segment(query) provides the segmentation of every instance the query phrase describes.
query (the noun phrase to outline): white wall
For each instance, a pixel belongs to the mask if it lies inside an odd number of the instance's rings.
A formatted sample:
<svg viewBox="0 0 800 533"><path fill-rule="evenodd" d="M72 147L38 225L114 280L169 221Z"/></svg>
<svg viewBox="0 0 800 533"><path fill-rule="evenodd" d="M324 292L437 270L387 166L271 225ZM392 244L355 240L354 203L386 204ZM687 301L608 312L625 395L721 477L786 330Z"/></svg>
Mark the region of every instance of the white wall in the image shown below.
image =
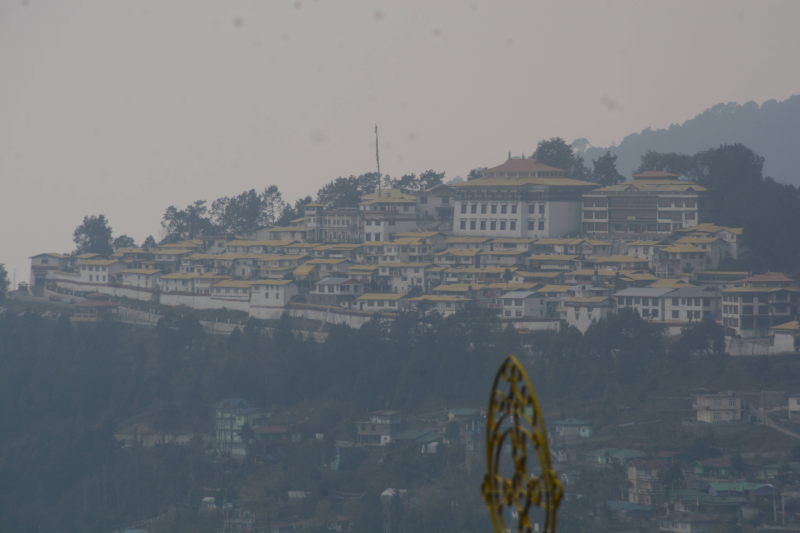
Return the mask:
<svg viewBox="0 0 800 533"><path fill-rule="evenodd" d="M244 301L222 300L213 298L207 295L164 294L160 294L160 304L170 306L186 306L195 309L225 309L249 312L249 301Z"/></svg>
<svg viewBox="0 0 800 533"><path fill-rule="evenodd" d="M546 203L545 216L545 232L547 237L560 237L572 233L580 231L581 215L580 200L573 201L550 201Z"/></svg>
<svg viewBox="0 0 800 533"><path fill-rule="evenodd" d="M611 307L591 306L579 306L575 307L571 306L566 306L566 320L569 325L577 328L581 333L585 333L592 324L608 316L611 312Z"/></svg>
<svg viewBox="0 0 800 533"><path fill-rule="evenodd" d="M341 324L356 328L360 327L372 318L372 313L354 310L350 310L329 306L323 306L310 304L296 303L291 303L287 310L290 316L294 317L320 321L331 324Z"/></svg>

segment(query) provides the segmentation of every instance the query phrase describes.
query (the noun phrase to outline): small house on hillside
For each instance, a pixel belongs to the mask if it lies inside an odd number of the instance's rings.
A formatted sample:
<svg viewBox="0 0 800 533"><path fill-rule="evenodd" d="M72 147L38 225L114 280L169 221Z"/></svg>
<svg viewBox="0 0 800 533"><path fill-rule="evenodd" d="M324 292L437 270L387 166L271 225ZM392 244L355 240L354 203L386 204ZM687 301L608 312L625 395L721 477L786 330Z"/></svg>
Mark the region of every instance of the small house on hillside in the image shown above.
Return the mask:
<svg viewBox="0 0 800 533"><path fill-rule="evenodd" d="M244 458L247 454L247 437L246 426L251 429L265 425L269 417L262 409L255 408L242 398L232 398L219 401L215 406L214 433L215 448L218 453L236 458Z"/></svg>
<svg viewBox="0 0 800 533"><path fill-rule="evenodd" d="M563 419L553 422L554 432L557 436L565 439L586 438L590 437L592 433L592 429L590 424L584 421L572 418Z"/></svg>
<svg viewBox="0 0 800 533"><path fill-rule="evenodd" d="M363 446L385 446L393 442L394 437L398 433L400 425L400 415L399 411L388 410L372 411L365 420L360 420L357 424L357 443Z"/></svg>
<svg viewBox="0 0 800 533"><path fill-rule="evenodd" d="M730 391L726 393L710 394L700 394L695 397L696 420L700 422L710 423L733 422L742 421L742 399Z"/></svg>

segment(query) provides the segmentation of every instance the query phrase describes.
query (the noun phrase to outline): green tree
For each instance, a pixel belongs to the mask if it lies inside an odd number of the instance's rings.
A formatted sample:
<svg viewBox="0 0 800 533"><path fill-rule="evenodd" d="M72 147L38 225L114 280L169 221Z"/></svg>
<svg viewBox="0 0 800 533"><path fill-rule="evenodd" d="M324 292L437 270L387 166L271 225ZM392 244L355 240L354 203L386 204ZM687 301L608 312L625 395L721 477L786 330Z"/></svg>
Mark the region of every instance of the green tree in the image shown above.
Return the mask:
<svg viewBox="0 0 800 533"><path fill-rule="evenodd" d="M354 175L349 177L339 177L325 185L317 192L317 202L334 207L354 207L358 206L360 200L360 196L357 179Z"/></svg>
<svg viewBox="0 0 800 533"><path fill-rule="evenodd" d="M533 155L533 157L545 164L564 170L568 176L578 179L587 179L589 175L589 171L586 167L582 156L576 156L572 147L559 137L554 137L547 140L543 140L538 143L537 148Z"/></svg>
<svg viewBox="0 0 800 533"><path fill-rule="evenodd" d="M660 153L649 149L642 157L640 165L636 173L647 171L662 171L690 177L695 177L696 169L694 158L690 155L674 153Z"/></svg>
<svg viewBox="0 0 800 533"><path fill-rule="evenodd" d="M757 271L781 270L800 275L800 240L796 237L794 228L800 227L800 187L778 183L762 174L764 158L742 144L730 144L703 151L692 156L683 154L662 154L651 151L644 154L639 170L663 170L686 176L708 189L701 202L701 220L725 226L742 227L745 253L745 262L739 267Z"/></svg>
<svg viewBox="0 0 800 533"><path fill-rule="evenodd" d="M718 224L742 226L751 215L753 206L752 202L762 190L763 180L762 172L764 159L742 144L727 145L697 153L694 157L695 170L698 183L712 191L706 205L707 216Z"/></svg>
<svg viewBox="0 0 800 533"><path fill-rule="evenodd" d="M133 238L124 234L115 238L113 242L113 246L114 250L118 250L122 248L132 248L136 246Z"/></svg>
<svg viewBox="0 0 800 533"><path fill-rule="evenodd" d="M488 167L478 167L470 170L467 176L467 181L477 179L483 176L483 174L487 168Z"/></svg>
<svg viewBox="0 0 800 533"><path fill-rule="evenodd" d="M334 207L354 207L358 206L362 195L373 193L377 191L380 179L377 173L367 173L359 176L339 177L322 187L317 194L317 202Z"/></svg>
<svg viewBox="0 0 800 533"><path fill-rule="evenodd" d="M282 194L276 185L269 185L260 195L262 206L262 211L258 220L259 227L262 227L275 225L276 221L280 219L287 206L286 202L283 199Z"/></svg>
<svg viewBox="0 0 800 533"><path fill-rule="evenodd" d="M575 157L572 168L570 173L569 173L572 178L583 180L589 180L591 177L591 170L586 166L584 158L582 155L575 155Z"/></svg>
<svg viewBox="0 0 800 533"><path fill-rule="evenodd" d="M432 188L442 183L445 176L445 172L437 172L433 170L427 170L418 176L415 174L406 174L397 179L393 179L389 178L387 185L400 190L404 192L412 194Z"/></svg>
<svg viewBox="0 0 800 533"><path fill-rule="evenodd" d="M430 169L426 171L421 173L419 177L419 190L427 190L432 188L443 183L445 176L445 172L437 172Z"/></svg>
<svg viewBox="0 0 800 533"><path fill-rule="evenodd" d="M575 157L574 152L571 146L567 144L565 140L559 137L554 137L548 140L543 140L538 143L536 150L533 154L533 157L545 164L561 169L569 171L573 166Z"/></svg>
<svg viewBox="0 0 800 533"><path fill-rule="evenodd" d="M592 161L592 168L593 166L590 180L605 186L616 184L625 180L624 176L619 173L616 167L617 156L607 151L605 154Z"/></svg>
<svg viewBox="0 0 800 533"><path fill-rule="evenodd" d="M419 181L416 174L406 174L397 179L391 180L390 187L395 188L407 193L412 193L417 191L419 187Z"/></svg>
<svg viewBox="0 0 800 533"><path fill-rule="evenodd" d="M167 236L162 240L166 243L189 239L193 239L213 232L213 225L209 216L207 204L205 200L198 200L188 205L182 211L173 206L169 206L162 217L161 225L166 230Z"/></svg>
<svg viewBox="0 0 800 533"><path fill-rule="evenodd" d="M724 328L712 320L707 318L697 323L694 323L682 329L681 334L675 343L672 351L677 355L723 355L725 352Z"/></svg>
<svg viewBox="0 0 800 533"><path fill-rule="evenodd" d="M800 273L800 239L796 239L795 228L800 227L800 187L778 183L762 175L764 158L742 144L725 145L698 153L694 157L698 182L709 190L705 203L703 217L720 225L744 227L743 239L746 251L747 267L753 270L785 270L796 274Z"/></svg>
<svg viewBox="0 0 800 533"><path fill-rule="evenodd" d="M224 233L249 234L262 227L273 226L281 217L286 209L286 205L277 186L271 185L259 194L253 189L243 192L236 196L219 198L212 203L210 213L216 230Z"/></svg>
<svg viewBox="0 0 800 533"><path fill-rule="evenodd" d="M4 264L0 263L0 301L3 301L6 297L8 292L9 286L9 281L7 271Z"/></svg>
<svg viewBox="0 0 800 533"><path fill-rule="evenodd" d="M152 235L148 235L148 236L144 241L142 245L142 249L148 250L154 248L158 246L156 241L155 240Z"/></svg>
<svg viewBox="0 0 800 533"><path fill-rule="evenodd" d="M113 252L112 241L112 231L105 216L101 214L97 216L85 216L81 225L76 228L73 233L73 239L76 244L76 253L96 253L102 255L109 255Z"/></svg>
<svg viewBox="0 0 800 533"><path fill-rule="evenodd" d="M290 222L303 216L305 208L305 206L313 201L311 196L307 196L296 200L293 206L287 204L280 218L276 221L276 225L281 226L289 225Z"/></svg>

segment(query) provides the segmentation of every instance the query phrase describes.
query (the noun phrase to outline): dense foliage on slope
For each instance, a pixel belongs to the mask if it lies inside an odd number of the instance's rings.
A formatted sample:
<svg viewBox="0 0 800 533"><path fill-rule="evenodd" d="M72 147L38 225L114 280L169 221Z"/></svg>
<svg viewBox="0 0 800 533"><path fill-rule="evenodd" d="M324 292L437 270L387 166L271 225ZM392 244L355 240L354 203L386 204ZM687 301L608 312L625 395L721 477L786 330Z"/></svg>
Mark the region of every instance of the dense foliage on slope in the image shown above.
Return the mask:
<svg viewBox="0 0 800 533"><path fill-rule="evenodd" d="M155 331L130 329L114 323L74 327L65 317L55 322L29 312L20 316L7 311L0 318L0 416L4 422L0 432L0 531L101 531L162 512L167 505L198 505L198 487L214 483L212 463L202 449L166 447L153 452L119 447L113 432L129 417L146 413L156 426L208 432L213 404L224 397L245 397L258 406L278 408L308 405L319 416L307 422L314 432L332 431L344 420L345 431L352 431L353 417L377 408L392 407L413 410L426 405L442 406L481 401L499 354L514 348L498 342L504 335L490 332L495 322L478 312L460 320L400 320L392 329L376 322L358 331L336 327L323 345L294 337L286 320L277 325L274 335L263 334L256 324L228 337L206 337L195 318L177 316L163 320ZM315 473L322 466L310 464Z"/></svg>
<svg viewBox="0 0 800 533"><path fill-rule="evenodd" d="M709 189L703 200L702 220L722 225L743 228L744 262L735 268L759 271L772 270L785 271L796 274L800 273L800 241L797 237L796 228L800 227L800 187L779 183L763 175L765 158L742 144L732 144L706 150L693 155L648 151L643 157L638 171L651 170L663 170L683 175Z"/></svg>
<svg viewBox="0 0 800 533"><path fill-rule="evenodd" d="M665 343L658 328L628 313L600 322L583 336L573 329L524 337L500 327L495 318L476 308L447 319L404 315L393 323L376 320L357 330L337 326L322 345L295 336L285 318L268 334L256 321L227 337L207 336L193 317L176 315L162 321L155 330L129 328L113 323L75 326L65 319L51 320L32 313L3 313L0 323L0 417L5 421L0 431L0 531L107 531L175 508L186 510L170 526L175 531L203 531L212 526L200 520L196 508L211 486L225 499L234 502L253 492L272 502L289 488L309 489L314 496L306 511L322 516L344 512L353 519L355 531L369 531L381 525L373 500L388 486L406 487L422 497L414 511L394 518L414 530L436 526L439 531L485 530L485 515L477 492L483 465L466 460L463 446L454 445L433 456L421 456L417 448L392 447L379 460L363 451L345 456L338 472L330 471L332 439L353 438L355 420L372 409L391 408L410 413L465 406L483 407L493 374L504 354L519 353L531 371L545 408L551 417L578 413L605 425L619 420L620 406L634 404L653 394L679 394L689 387L776 383L792 379L792 368L755 367L746 369L719 354L719 330L710 324L699 324L676 343ZM268 464L219 463L199 440L188 447L122 448L113 436L123 422L144 415L158 427L210 432L213 403L225 397L243 397L266 409L299 413L294 429L309 435L324 433L325 441L309 440L283 451ZM358 503L342 504L332 494L363 493ZM465 503L461 510L451 507L452 501Z"/></svg>

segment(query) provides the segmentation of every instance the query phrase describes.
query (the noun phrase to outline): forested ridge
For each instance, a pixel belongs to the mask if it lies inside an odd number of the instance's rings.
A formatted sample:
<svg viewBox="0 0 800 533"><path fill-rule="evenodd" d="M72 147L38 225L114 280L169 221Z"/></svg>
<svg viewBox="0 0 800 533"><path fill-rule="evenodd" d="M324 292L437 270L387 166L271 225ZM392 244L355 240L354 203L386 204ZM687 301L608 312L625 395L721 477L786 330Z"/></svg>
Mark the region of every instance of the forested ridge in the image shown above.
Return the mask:
<svg viewBox="0 0 800 533"><path fill-rule="evenodd" d="M618 169L627 176L635 171L641 157L650 150L667 153L694 153L711 149L722 144L745 144L767 158L766 174L781 182L800 185L800 176L797 171L800 166L800 156L796 148L800 127L800 95L794 95L782 101L768 100L759 105L751 101L744 104L722 103L712 106L694 117L679 124L675 123L665 128L649 128L626 136L617 145L606 148L591 147L581 153L588 161L609 151L618 158Z"/></svg>
<svg viewBox="0 0 800 533"><path fill-rule="evenodd" d="M165 446L153 451L120 448L113 435L125 419L144 413L160 428L185 428L209 433L213 403L225 397L245 397L257 406L281 409L299 408L315 416L302 424L308 431L353 433L353 417L372 409L390 407L412 410L425 405L457 405L482 399L490 374L504 348L488 346L496 338L487 331L493 326L481 314L464 321L402 322L388 330L377 322L358 331L335 327L324 345L294 337L286 318L271 336L261 332L257 323L226 337L207 336L193 317L176 315L162 321L154 330L130 328L112 322L75 327L65 317L52 321L33 313L17 314L7 310L0 319L0 412L5 423L0 431L0 531L101 531L161 513L172 504L197 506L200 488L215 481L211 459L200 444L186 448ZM441 355L458 353L459 365ZM414 329L418 335L403 335L400 328Z"/></svg>
<svg viewBox="0 0 800 533"><path fill-rule="evenodd" d="M665 342L658 327L627 313L596 324L584 336L574 330L521 337L477 308L446 319L405 314L393 322L374 321L357 330L334 327L323 344L296 337L286 317L269 336L256 321L228 336L208 336L191 315L172 315L153 329L132 328L114 323L74 326L66 318L48 319L34 313L7 311L0 318L0 412L5 423L0 430L0 531L107 531L173 510L169 531L205 531L212 526L200 519L197 510L200 498L211 493L226 501L239 503L252 483L264 483L258 494L272 502L292 487L311 491L315 500L305 512L345 514L353 519L353 531L370 531L380 524L373 508L378 494L387 487L400 486L431 497L403 519L405 526L442 524L440 531L481 531L486 524L478 494L482 465L466 468L465 450L457 442L434 456L422 457L416 449L388 449L380 461L363 451L344 457L340 471L330 472L331 440L353 438L355 420L370 410L391 408L410 413L465 406L482 407L495 370L505 353L518 353L530 371L549 418L578 413L601 426L619 421L621 406L635 404L650 395L677 394L698 386L776 387L791 381L798 370L796 363L740 362L721 354L718 328L700 323L674 342ZM209 432L213 403L228 397L241 397L276 413L291 413L292 428L301 435L325 434L323 442L308 438L267 465L224 463L210 455L200 439L186 447L167 445L152 449L122 448L113 434L130 417L145 416L160 428L188 428L200 434ZM332 496L342 491L365 494L357 504L343 504ZM438 509L452 499L469 503L468 510Z"/></svg>

